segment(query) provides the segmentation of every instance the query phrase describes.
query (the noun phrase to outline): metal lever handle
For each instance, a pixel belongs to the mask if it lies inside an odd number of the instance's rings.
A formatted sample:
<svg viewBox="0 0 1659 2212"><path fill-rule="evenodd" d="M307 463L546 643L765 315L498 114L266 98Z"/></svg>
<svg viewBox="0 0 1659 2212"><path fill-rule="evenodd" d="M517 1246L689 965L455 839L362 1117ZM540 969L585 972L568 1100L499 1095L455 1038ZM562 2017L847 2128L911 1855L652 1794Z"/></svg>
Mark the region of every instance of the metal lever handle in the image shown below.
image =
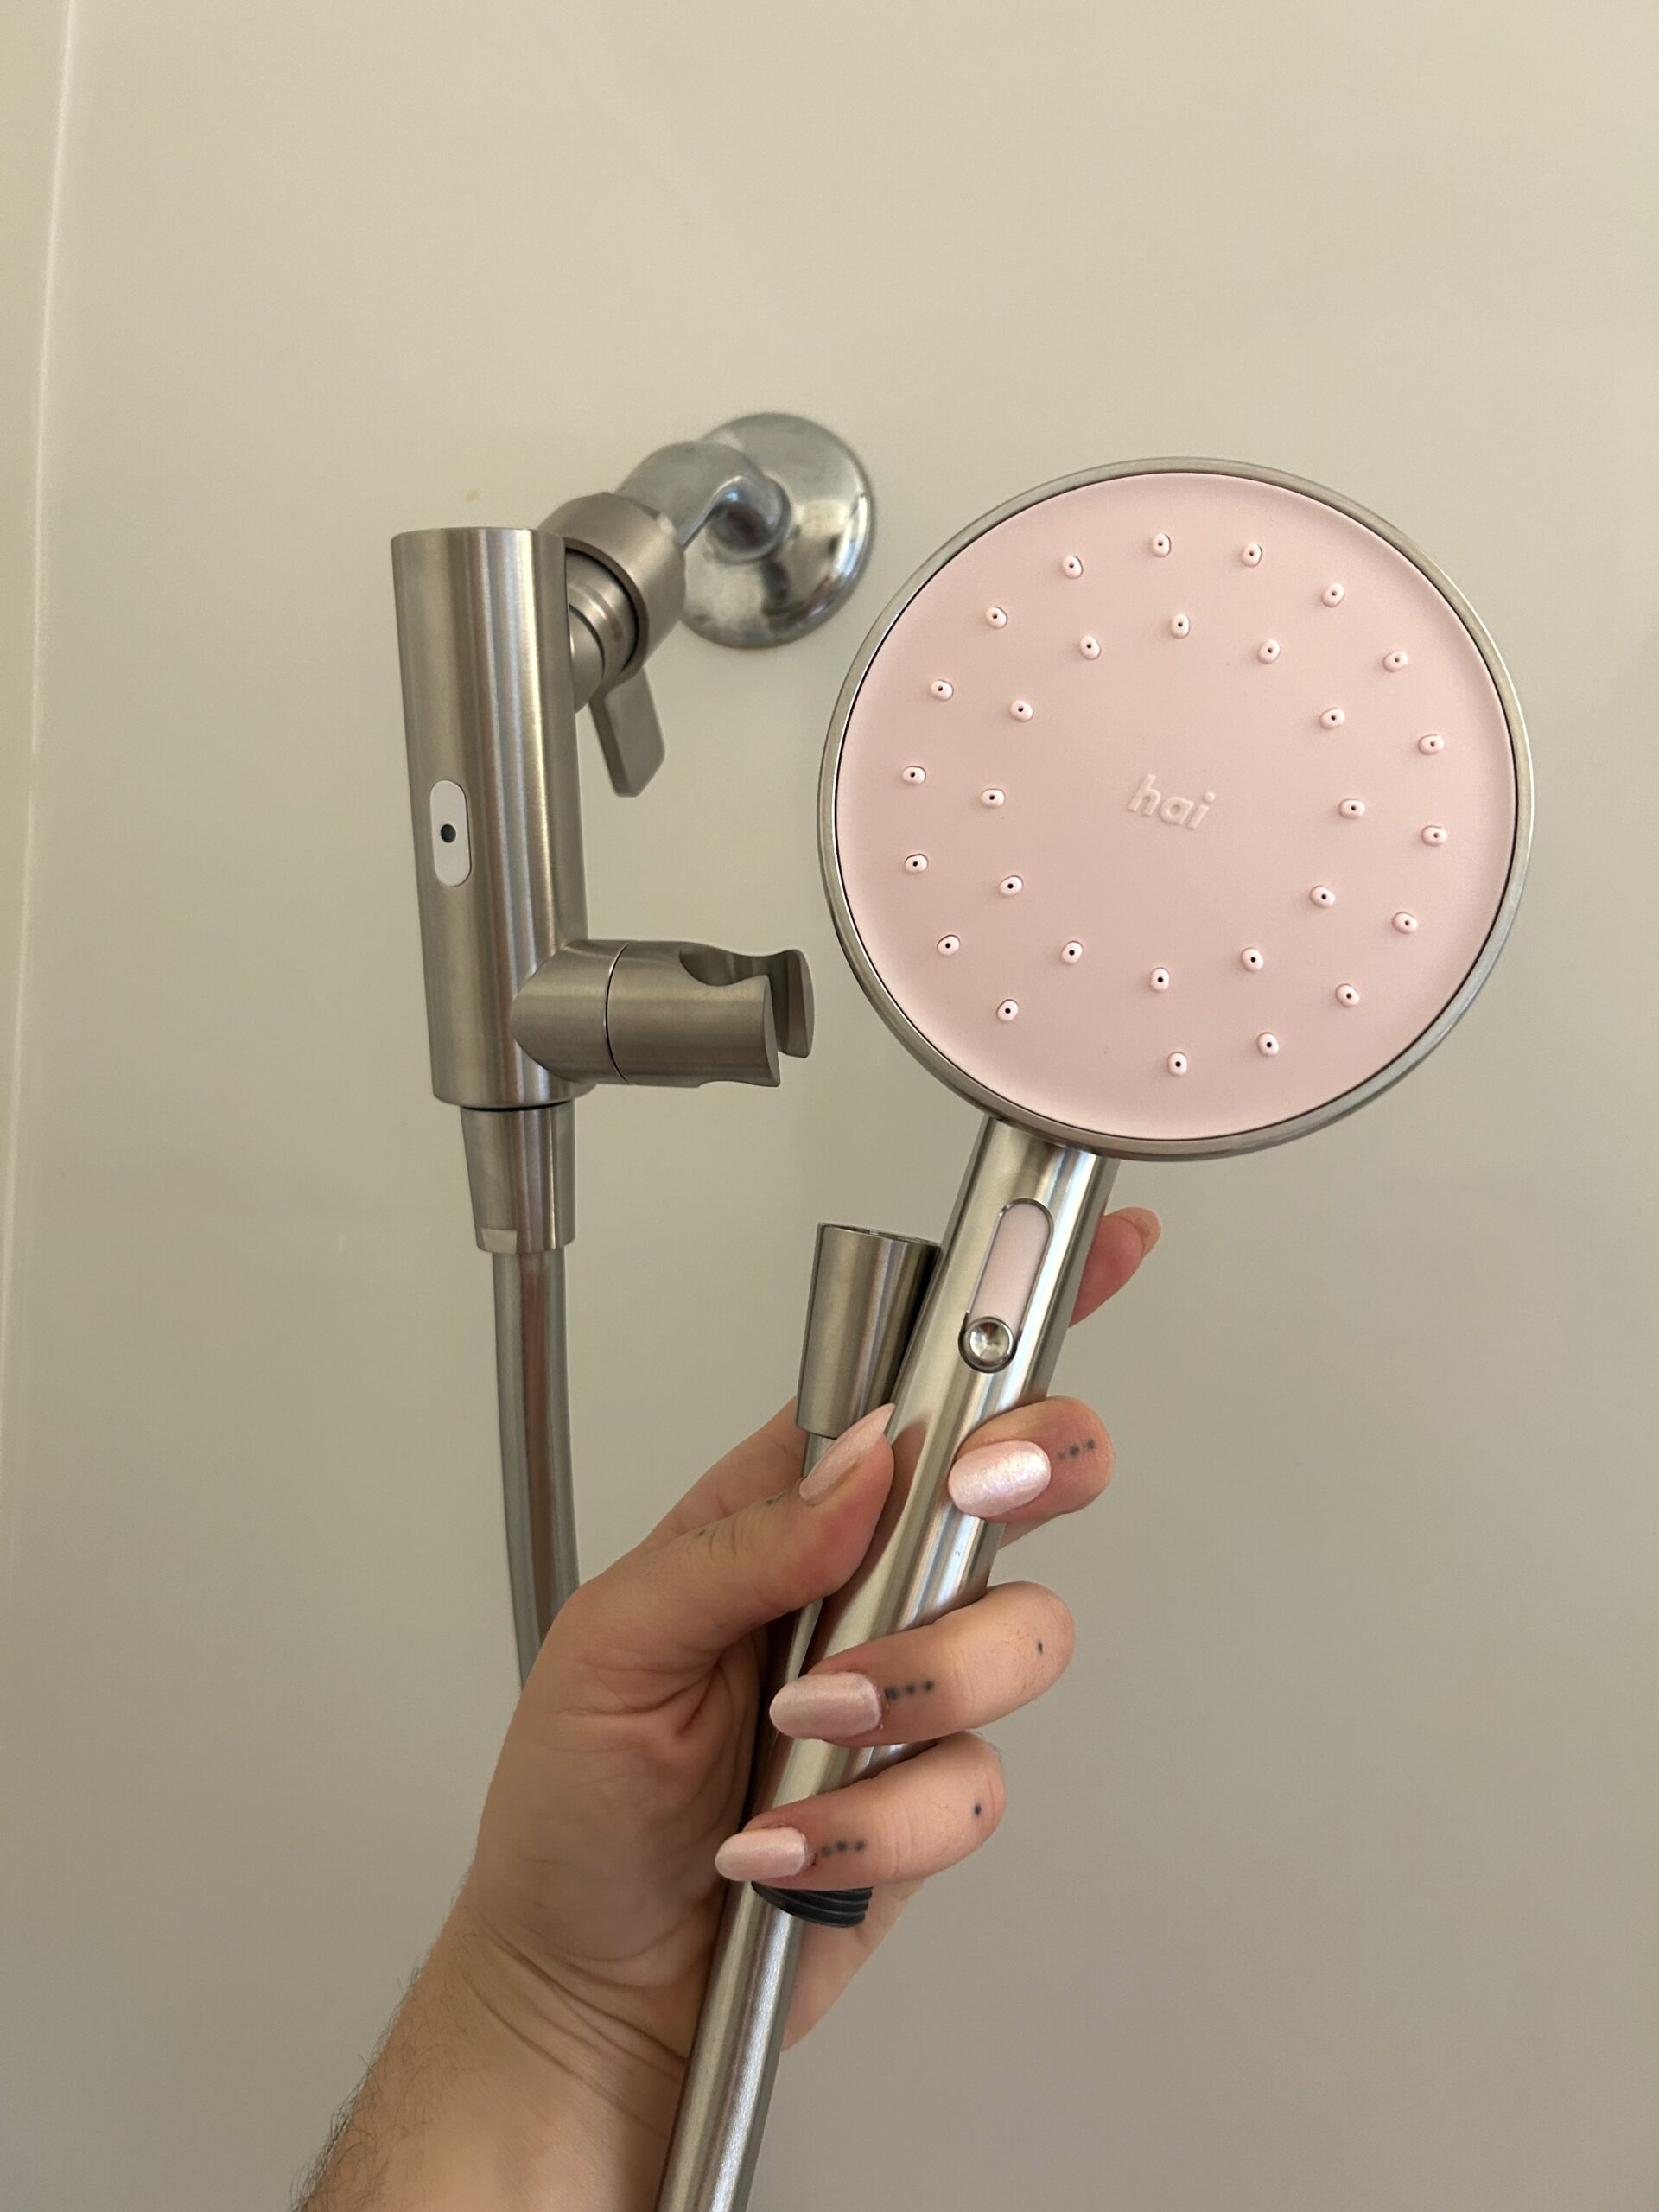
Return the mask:
<svg viewBox="0 0 1659 2212"><path fill-rule="evenodd" d="M527 981L514 1001L512 1033L527 1057L546 1069L565 1071L565 1081L689 1088L719 1080L776 1086L779 1079L779 1056L804 1057L811 1046L813 1012L810 973L800 951L750 955L683 941L582 942L564 945Z"/></svg>
<svg viewBox="0 0 1659 2212"><path fill-rule="evenodd" d="M647 677L642 671L594 697L590 708L613 791L621 797L634 797L645 790L665 758L664 741Z"/></svg>

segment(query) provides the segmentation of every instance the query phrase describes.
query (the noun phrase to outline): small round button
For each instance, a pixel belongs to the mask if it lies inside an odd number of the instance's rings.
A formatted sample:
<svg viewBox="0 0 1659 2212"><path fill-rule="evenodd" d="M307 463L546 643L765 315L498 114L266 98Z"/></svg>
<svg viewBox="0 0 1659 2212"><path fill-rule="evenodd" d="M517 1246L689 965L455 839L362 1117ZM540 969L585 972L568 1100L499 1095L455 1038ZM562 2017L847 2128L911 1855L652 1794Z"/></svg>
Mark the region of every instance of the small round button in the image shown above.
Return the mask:
<svg viewBox="0 0 1659 2212"><path fill-rule="evenodd" d="M964 1327L959 1345L965 1362L981 1372L995 1372L1007 1365L1013 1356L1015 1340L1006 1322L994 1317L972 1319Z"/></svg>

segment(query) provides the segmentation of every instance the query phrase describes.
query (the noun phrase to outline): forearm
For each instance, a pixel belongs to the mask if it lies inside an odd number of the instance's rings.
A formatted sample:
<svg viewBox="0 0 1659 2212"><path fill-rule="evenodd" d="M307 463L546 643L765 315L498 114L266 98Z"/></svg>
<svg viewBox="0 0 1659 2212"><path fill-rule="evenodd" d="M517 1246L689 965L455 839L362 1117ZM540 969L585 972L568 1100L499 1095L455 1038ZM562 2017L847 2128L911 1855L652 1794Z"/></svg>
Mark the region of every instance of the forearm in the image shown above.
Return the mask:
<svg viewBox="0 0 1659 2212"><path fill-rule="evenodd" d="M463 1896L416 1980L333 2145L300 2212L651 2212L679 2090L679 2067L658 2047L583 2012L531 1976L478 1929Z"/></svg>

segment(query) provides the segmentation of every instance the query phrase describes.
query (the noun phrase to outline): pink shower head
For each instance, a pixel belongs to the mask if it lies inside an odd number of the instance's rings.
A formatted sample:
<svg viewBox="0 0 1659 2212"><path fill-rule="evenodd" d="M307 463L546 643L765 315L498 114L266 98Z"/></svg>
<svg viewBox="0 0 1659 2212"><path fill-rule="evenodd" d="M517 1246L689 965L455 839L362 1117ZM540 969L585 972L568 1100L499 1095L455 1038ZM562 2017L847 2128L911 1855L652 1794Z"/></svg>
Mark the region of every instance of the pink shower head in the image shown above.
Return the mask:
<svg viewBox="0 0 1659 2212"><path fill-rule="evenodd" d="M819 807L822 865L842 944L878 1011L923 1063L987 1112L889 1395L893 1482L871 1551L792 1647L791 1670L804 1672L933 1619L986 1588L1001 1529L956 1507L949 1478L964 1440L1048 1389L1120 1155L1147 1158L1238 1152L1313 1129L1372 1097L1440 1041L1490 972L1517 903L1531 823L1526 740L1509 679L1479 624L1449 582L1383 522L1314 485L1224 462L1124 463L1039 488L970 525L908 583L877 623L846 681L829 735ZM825 1887L808 1873L787 1887L763 1885L731 1910L693 2054L658 2212L741 2212L792 1980L784 1916L845 1928L861 1921L872 1891ZM798 1805L888 1765L902 1749L795 1738L767 1751L754 1792L759 1808Z"/></svg>
<svg viewBox="0 0 1659 2212"><path fill-rule="evenodd" d="M952 1088L1000 1117L1087 1149L1140 1157L1236 1151L1280 1141L1338 1118L1396 1080L1448 1032L1491 969L1518 900L1530 829L1530 776L1522 717L1505 671L1480 624L1450 582L1385 523L1317 485L1222 461L1123 463L1030 492L970 526L913 577L877 623L843 687L826 749L820 826L826 882L844 950L888 1025Z"/></svg>

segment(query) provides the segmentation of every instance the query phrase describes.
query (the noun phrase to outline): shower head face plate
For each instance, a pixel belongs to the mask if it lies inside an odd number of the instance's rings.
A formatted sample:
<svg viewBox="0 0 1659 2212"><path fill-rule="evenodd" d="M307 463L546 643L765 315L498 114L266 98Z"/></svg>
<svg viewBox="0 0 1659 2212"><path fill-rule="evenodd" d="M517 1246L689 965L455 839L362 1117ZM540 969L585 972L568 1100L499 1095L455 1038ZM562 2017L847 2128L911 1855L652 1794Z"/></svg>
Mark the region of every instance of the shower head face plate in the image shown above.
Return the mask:
<svg viewBox="0 0 1659 2212"><path fill-rule="evenodd" d="M1132 1155L1231 1151L1281 1140L1350 1110L1412 1065L1452 1025L1494 960L1517 897L1530 820L1525 734L1502 663L1453 588L1380 521L1312 485L1214 462L1136 463L1035 493L976 524L915 579L876 626L844 689L826 752L822 822L825 875L844 948L884 1018L951 1086L990 1110L1065 1140Z"/></svg>

